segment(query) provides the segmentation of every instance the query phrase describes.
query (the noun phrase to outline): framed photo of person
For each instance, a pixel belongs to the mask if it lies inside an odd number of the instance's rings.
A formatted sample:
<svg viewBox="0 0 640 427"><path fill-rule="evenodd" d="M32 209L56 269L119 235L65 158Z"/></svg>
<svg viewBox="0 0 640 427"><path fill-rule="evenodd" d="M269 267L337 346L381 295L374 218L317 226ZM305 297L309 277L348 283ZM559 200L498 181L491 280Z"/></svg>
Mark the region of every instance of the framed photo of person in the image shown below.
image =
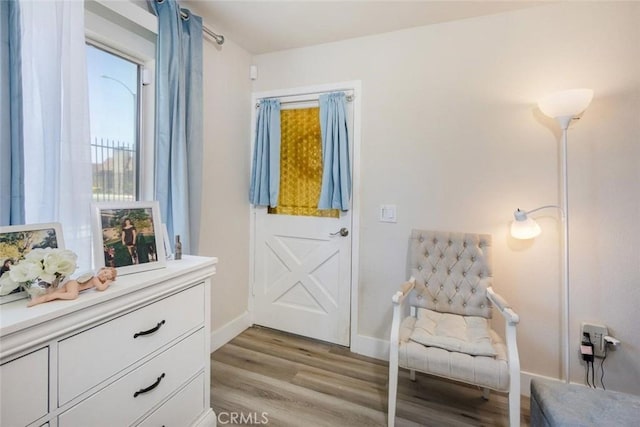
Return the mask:
<svg viewBox="0 0 640 427"><path fill-rule="evenodd" d="M163 229L160 217L159 205L157 201L145 201L141 202L114 202L92 203L94 257L95 268L108 267L115 267L120 275L162 268L166 266L166 261L163 237Z"/></svg>
<svg viewBox="0 0 640 427"><path fill-rule="evenodd" d="M38 248L57 248L64 249L64 240L61 225L58 223L42 223L40 224L21 225L0 227L0 278L10 270L11 266L17 263L21 260L32 250ZM25 292L18 289L4 295L0 286L0 304L24 298L27 296Z"/></svg>

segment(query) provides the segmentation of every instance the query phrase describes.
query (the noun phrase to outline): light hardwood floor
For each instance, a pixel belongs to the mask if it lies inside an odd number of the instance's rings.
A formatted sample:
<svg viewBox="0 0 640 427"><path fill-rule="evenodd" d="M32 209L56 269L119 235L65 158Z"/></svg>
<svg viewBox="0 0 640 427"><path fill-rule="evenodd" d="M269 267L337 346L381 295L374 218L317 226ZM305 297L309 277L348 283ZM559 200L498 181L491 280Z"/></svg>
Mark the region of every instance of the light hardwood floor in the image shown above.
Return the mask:
<svg viewBox="0 0 640 427"><path fill-rule="evenodd" d="M293 426L297 427L326 426L386 426L388 367L387 362L354 354L347 348L260 327L252 327L212 354L211 359L211 406L217 414L223 413L220 419L225 422L235 417L236 425L257 425L268 420L267 426ZM396 426L506 426L508 422L507 395L492 392L489 401L484 401L478 388L425 375L417 374L415 383L409 379L408 371L401 370L398 386ZM529 401L522 398L522 426L529 426Z"/></svg>

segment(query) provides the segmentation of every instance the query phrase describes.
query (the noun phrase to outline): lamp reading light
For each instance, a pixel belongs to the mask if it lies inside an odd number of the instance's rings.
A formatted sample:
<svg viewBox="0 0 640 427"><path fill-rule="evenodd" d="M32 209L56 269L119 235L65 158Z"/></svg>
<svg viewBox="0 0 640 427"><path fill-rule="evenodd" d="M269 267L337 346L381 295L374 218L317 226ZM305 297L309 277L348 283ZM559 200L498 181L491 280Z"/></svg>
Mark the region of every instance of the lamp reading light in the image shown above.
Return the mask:
<svg viewBox="0 0 640 427"><path fill-rule="evenodd" d="M517 239L531 239L537 237L541 232L541 228L538 223L534 220L528 217L527 212L517 209L514 213L514 221L512 222L510 231L512 236Z"/></svg>

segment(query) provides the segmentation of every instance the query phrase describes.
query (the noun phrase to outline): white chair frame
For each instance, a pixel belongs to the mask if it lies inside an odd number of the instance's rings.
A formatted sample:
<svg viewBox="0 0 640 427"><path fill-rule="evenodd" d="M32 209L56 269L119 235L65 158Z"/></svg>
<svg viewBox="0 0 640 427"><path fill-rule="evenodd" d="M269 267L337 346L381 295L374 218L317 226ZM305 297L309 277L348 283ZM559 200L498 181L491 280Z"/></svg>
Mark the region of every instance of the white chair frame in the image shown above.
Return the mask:
<svg viewBox="0 0 640 427"><path fill-rule="evenodd" d="M520 427L520 366L516 338L516 326L519 322L519 317L509 306L505 300L490 287L487 287L487 297L505 319L505 330L509 371L509 389L508 393L509 407L509 427ZM415 278L411 277L409 281L404 283L399 291L392 296L393 308L393 316L390 340L389 375L388 410L388 427L393 427L395 423L397 388L399 364L399 346L400 328L403 317L403 306L406 299L415 286ZM488 399L488 389L483 389L483 398ZM410 370L411 379L415 380L415 370Z"/></svg>

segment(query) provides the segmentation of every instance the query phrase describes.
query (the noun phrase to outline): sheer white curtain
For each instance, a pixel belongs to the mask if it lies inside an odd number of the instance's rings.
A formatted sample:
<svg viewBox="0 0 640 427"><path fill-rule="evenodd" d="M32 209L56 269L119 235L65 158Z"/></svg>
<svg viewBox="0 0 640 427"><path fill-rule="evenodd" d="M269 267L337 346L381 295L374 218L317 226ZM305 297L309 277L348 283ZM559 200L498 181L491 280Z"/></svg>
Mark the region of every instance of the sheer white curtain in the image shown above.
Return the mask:
<svg viewBox="0 0 640 427"><path fill-rule="evenodd" d="M46 2L22 0L20 4L21 20L21 42L23 90L25 172L25 223L60 222L63 227L65 246L78 254L78 265L85 270L91 266L90 202L92 187L87 79L85 53L84 2L71 0Z"/></svg>

